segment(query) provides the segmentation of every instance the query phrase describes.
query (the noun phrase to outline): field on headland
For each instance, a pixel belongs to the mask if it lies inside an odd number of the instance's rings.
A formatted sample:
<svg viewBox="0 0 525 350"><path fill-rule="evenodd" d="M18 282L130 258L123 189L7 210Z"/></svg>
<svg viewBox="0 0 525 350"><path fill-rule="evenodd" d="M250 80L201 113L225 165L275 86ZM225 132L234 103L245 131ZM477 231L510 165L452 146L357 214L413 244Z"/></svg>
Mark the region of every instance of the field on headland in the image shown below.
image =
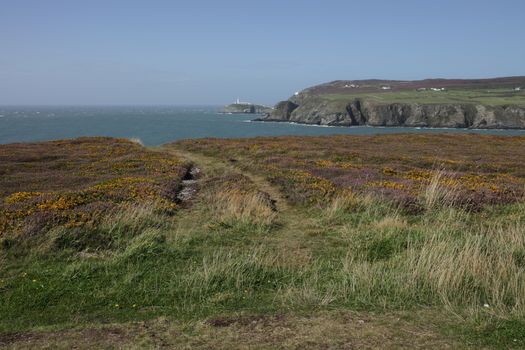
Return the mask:
<svg viewBox="0 0 525 350"><path fill-rule="evenodd" d="M354 126L361 125L390 127L394 126L409 127L491 129L525 129L525 77L509 77L504 78L469 80L439 79L431 79L415 81L367 80L338 80L314 86L296 93L287 100L279 102L269 114L258 119L262 121L283 121L319 125L344 126Z"/></svg>
<svg viewBox="0 0 525 350"><path fill-rule="evenodd" d="M354 98L358 98L380 104L403 103L428 104L478 104L490 106L503 106L510 105L525 107L525 77L508 77L506 78L463 80L459 79L431 79L414 81L364 80L348 81L340 80L319 85L303 90L296 98L301 99L308 96L315 96L329 100L343 100L348 101Z"/></svg>
<svg viewBox="0 0 525 350"><path fill-rule="evenodd" d="M351 91L345 94L329 94L319 95L323 98L329 100L342 100L347 101L353 98L361 98L365 100L381 104L404 103L427 104L467 104L495 106L503 106L512 105L521 107L525 107L525 90L517 91L513 91L509 89L452 89L443 91L434 91L430 90L422 91L410 90L412 91L403 90L399 91L367 92L360 93Z"/></svg>
<svg viewBox="0 0 525 350"><path fill-rule="evenodd" d="M211 348L228 349L263 348L301 349L384 348L524 348L525 336L525 138L470 135L385 135L377 136L285 137L242 139L200 139L181 141L152 150L122 139L90 138L42 143L0 145L0 300L0 345L8 348L131 347Z"/></svg>

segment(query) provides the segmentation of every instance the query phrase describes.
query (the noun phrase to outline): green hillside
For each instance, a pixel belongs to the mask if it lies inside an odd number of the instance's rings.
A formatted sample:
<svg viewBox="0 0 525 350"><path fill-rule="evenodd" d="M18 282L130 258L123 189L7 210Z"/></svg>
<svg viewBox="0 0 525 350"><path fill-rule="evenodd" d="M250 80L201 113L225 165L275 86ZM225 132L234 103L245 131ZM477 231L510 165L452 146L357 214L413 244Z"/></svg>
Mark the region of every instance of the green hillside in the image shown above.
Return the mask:
<svg viewBox="0 0 525 350"><path fill-rule="evenodd" d="M329 100L343 100L347 101L356 98L360 98L382 104L401 103L432 104L477 104L495 106L513 105L523 107L525 107L525 90L517 91L506 89L480 90L462 89L452 89L443 91L434 91L430 90L420 91L415 90L409 91L379 92L348 93L344 94L323 94L319 96Z"/></svg>

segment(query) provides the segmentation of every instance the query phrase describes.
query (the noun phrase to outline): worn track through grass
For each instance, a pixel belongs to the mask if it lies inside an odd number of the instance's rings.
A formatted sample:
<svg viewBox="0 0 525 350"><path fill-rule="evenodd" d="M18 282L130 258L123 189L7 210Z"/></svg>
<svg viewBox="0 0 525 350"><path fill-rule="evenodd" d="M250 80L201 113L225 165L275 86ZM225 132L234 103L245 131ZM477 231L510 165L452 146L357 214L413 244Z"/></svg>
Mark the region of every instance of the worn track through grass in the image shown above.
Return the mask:
<svg viewBox="0 0 525 350"><path fill-rule="evenodd" d="M298 266L310 261L312 253L312 249L304 242L308 241L304 236L311 235L315 235L319 228L314 220L312 220L302 208L290 205L281 192L273 185L268 182L265 177L249 172L243 170L233 164L227 163L219 159L200 154L179 149L174 150L170 146L162 149L173 153L174 155L185 158L201 169L204 174L223 174L228 173L241 174L249 178L257 188L260 191L268 194L274 202L277 211L279 224L274 235L262 238L265 244L269 244L275 248L277 253L282 253L283 260L283 264L289 266ZM186 217L191 217L191 215L186 215Z"/></svg>
<svg viewBox="0 0 525 350"><path fill-rule="evenodd" d="M280 212L288 212L292 210L292 208L286 201L278 189L271 185L264 177L251 173L242 171L235 166L234 165L225 163L220 160L200 154L180 150L174 151L170 148L165 148L167 151L185 158L189 161L193 163L205 172L217 172L226 173L224 172L240 173L249 178L258 188L261 191L269 194L275 202L277 207Z"/></svg>
<svg viewBox="0 0 525 350"><path fill-rule="evenodd" d="M87 326L75 330L20 334L10 338L0 339L0 347L5 344L10 348L69 348L73 346L80 348L160 348L203 349L207 348L228 349L336 349L359 348L367 349L378 348L469 348L453 335L444 334L440 327L445 326L450 315L433 309L385 312L362 311L358 312L347 309L317 311L314 307L306 311L291 310L283 303L283 309L271 314L256 314L248 308L233 311L218 310L218 314L190 321L159 317L140 322L133 320L129 323ZM280 263L289 267L305 266L310 264L321 245L327 245L329 240L319 222L311 217L311 212L300 206L290 205L280 191L262 176L244 171L234 163L174 148L166 147L161 149L170 152L175 156L185 158L201 169L203 182L215 177L220 180L224 174L245 175L259 191L267 193L275 203L278 224L266 235L254 234L252 244L265 245L274 251L280 258ZM200 235L208 223L196 219L206 205L201 194L196 194L194 204L183 208L176 219L177 228L166 233L175 241L177 235ZM215 249L219 245L210 245L209 249ZM240 244L238 252L245 247ZM213 239L213 234L205 237Z"/></svg>
<svg viewBox="0 0 525 350"><path fill-rule="evenodd" d="M339 311L315 313L299 316L295 312L282 314L276 318L288 319L290 329L296 328L295 332L308 334L303 339L299 336L293 337L286 341L279 336L274 337L274 333L281 334L282 322L269 322L264 328L264 338L257 338L262 330L257 323L250 323L248 329L243 329L246 317L260 317L258 316L224 316L231 321L227 326L213 326L215 318L192 326L199 328L196 337L185 338L184 342L188 348L198 348L197 343L204 348L211 346L215 348L256 349L276 348L343 349L352 348L375 349L380 348L391 349L404 348L469 349L470 347L452 336L443 334L439 329L443 323L443 317L448 317L435 310L424 310L415 312L388 313L384 315L368 312ZM296 205L291 205L276 186L272 185L265 177L243 170L234 163L230 163L198 153L167 147L168 151L191 162L202 170L203 175L232 173L245 175L256 185L257 189L270 195L275 204L278 215L279 226L268 237L261 237L261 241L273 247L276 253L282 256L282 264L293 268L311 263L314 255L315 244L323 244L322 228L318 226L319 222L312 218L306 209ZM342 321L341 328L342 333L324 338L338 323ZM309 322L319 322L325 326L305 325L298 321L298 317ZM211 342L209 340L220 335L224 339ZM379 333L373 324L380 324L383 328ZM400 318L407 320L403 327L399 323ZM356 319L354 323L346 321L348 317ZM316 340L312 334L321 331ZM359 331L363 325L365 332ZM182 218L181 225L187 220ZM323 331L317 328L327 327ZM185 215L186 219L192 215ZM320 236L313 240L313 236Z"/></svg>

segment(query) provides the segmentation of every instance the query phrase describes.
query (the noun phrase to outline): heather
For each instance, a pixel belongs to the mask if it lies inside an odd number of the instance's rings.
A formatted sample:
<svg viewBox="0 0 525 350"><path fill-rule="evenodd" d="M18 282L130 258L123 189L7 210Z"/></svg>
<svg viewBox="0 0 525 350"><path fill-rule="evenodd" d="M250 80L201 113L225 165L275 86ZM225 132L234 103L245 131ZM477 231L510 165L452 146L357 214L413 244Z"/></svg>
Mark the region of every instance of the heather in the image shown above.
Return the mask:
<svg viewBox="0 0 525 350"><path fill-rule="evenodd" d="M0 228L1 236L15 238L20 235L36 235L54 226L63 225L69 228L95 226L105 214L124 204L152 202L161 210L176 210L175 196L188 166L183 160L174 156L148 150L136 143L122 139L100 138L79 138L81 139L36 143L0 145L0 152L0 211Z"/></svg>
<svg viewBox="0 0 525 350"><path fill-rule="evenodd" d="M111 191L103 191L109 209L95 214L96 220L72 226L66 219L48 222L37 231L12 231L4 240L0 252L0 344L14 348L36 346L42 347L219 348L377 348L522 348L525 343L525 215L523 199L523 138L437 135L396 135L369 137L289 137L246 139L208 139L181 141L152 150L122 139L87 139L59 141L55 163L36 162L19 187L6 185L2 205L10 209L15 192L77 193L118 179L139 176L149 179L152 196L132 196L134 182L125 182L118 197ZM95 163L101 170L79 182L69 170L55 182L38 175L61 159L76 163L77 169ZM54 143L10 145L11 172L26 170L21 160L33 147L52 148ZM142 160L123 172L110 170L127 159ZM86 159L81 156L93 143L101 146L95 153L106 156ZM18 194L21 203L42 197ZM63 186L52 188L58 181L69 184L67 192ZM74 209L54 209L57 216ZM104 157L115 154L105 169ZM180 192L191 193L181 201ZM83 146L66 146L77 141Z"/></svg>
<svg viewBox="0 0 525 350"><path fill-rule="evenodd" d="M465 206L478 209L488 204L502 204L516 202L522 198L525 187L525 138L470 135L420 135L409 135L302 137L285 137L242 139L211 139L182 141L177 143L177 147L194 150L232 162L239 161L247 170L265 174L269 181L279 186L291 201L296 203L321 202L347 191L361 195L374 194L386 198L407 208L415 210L421 209L420 194L438 176L439 186L455 193L455 201L458 206Z"/></svg>

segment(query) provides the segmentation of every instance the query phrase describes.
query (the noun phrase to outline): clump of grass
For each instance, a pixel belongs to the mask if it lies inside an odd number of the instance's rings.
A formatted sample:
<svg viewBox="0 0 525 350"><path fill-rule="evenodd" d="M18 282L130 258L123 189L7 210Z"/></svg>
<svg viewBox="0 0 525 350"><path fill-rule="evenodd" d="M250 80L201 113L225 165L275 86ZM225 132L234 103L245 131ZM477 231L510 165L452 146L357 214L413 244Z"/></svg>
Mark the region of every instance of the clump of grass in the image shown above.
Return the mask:
<svg viewBox="0 0 525 350"><path fill-rule="evenodd" d="M523 205L506 206L505 216L515 218L511 221L496 217L489 220L486 212L468 211L454 204L454 194L450 194L448 188L441 192L438 184L444 182L443 175L438 174L423 193L422 199L427 198L424 214L411 214L377 197L365 200L353 196L350 201L338 197L323 210L317 211L318 229L325 227L325 240L317 242L314 252L316 258L296 272L300 278L292 284L280 287L279 300L295 305L335 305L346 304L370 307L413 307L419 305L440 306L455 313L466 314L471 320L484 316L507 319L524 317L525 313L525 222L520 214ZM330 247L329 239L337 244L337 248ZM502 210L493 209L501 216Z"/></svg>
<svg viewBox="0 0 525 350"><path fill-rule="evenodd" d="M95 226L85 226L74 228L63 226L59 226L50 231L50 240L44 239L44 246L54 251L68 249L75 251L97 251L125 249L133 238L142 234L145 230L152 229L168 229L172 223L172 219L169 216L163 215L158 211L163 207L154 202L137 204L129 203L113 209L110 213L102 217L99 224Z"/></svg>
<svg viewBox="0 0 525 350"><path fill-rule="evenodd" d="M110 215L105 217L100 226L111 235L119 237L133 237L145 229L153 227L156 228L165 227L169 226L170 220L160 213L162 206L155 202L149 202L147 203L127 204L122 206L117 209Z"/></svg>
<svg viewBox="0 0 525 350"><path fill-rule="evenodd" d="M356 209L360 205L368 199L363 200L363 199L357 197L354 193L348 191L334 197L328 204L325 208L325 216L327 219L331 219L339 217L340 215L352 210Z"/></svg>
<svg viewBox="0 0 525 350"><path fill-rule="evenodd" d="M213 212L214 221L221 225L232 226L253 226L258 228L258 231L266 232L276 223L277 214L268 195L259 191L247 191L235 189L227 189L213 193L212 197L207 199L208 204Z"/></svg>
<svg viewBox="0 0 525 350"><path fill-rule="evenodd" d="M397 230L401 230L407 228L408 226L407 220L396 213L392 213L392 215L389 215L384 217L373 225L379 230L392 229Z"/></svg>
<svg viewBox="0 0 525 350"><path fill-rule="evenodd" d="M459 238L445 232L429 232L427 238L420 248L409 250L403 261L404 267L413 278L412 287L418 285L427 289L445 305L462 305L477 313L486 304L487 312L500 315L525 315L525 269L520 260L516 258L516 252L525 249L525 227L522 223L510 225L478 226L464 232L464 236Z"/></svg>
<svg viewBox="0 0 525 350"><path fill-rule="evenodd" d="M131 240L123 252L116 257L117 262L126 262L133 259L135 263L151 260L165 252L167 248L166 243L166 237L160 229L148 228L142 232Z"/></svg>
<svg viewBox="0 0 525 350"><path fill-rule="evenodd" d="M210 293L229 291L239 291L241 295L253 292L258 289L273 288L275 282L286 278L287 272L279 263L279 257L266 247L260 246L255 246L246 251L238 252L227 251L222 249L217 251L212 252L202 257L202 260L191 269L191 273L187 274L183 282L191 292L200 295L210 295Z"/></svg>
<svg viewBox="0 0 525 350"><path fill-rule="evenodd" d="M442 170L435 170L429 184L424 189L421 194L420 199L422 206L427 210L433 210L438 208L453 207L458 198L458 190L457 186L445 184L446 176L447 174Z"/></svg>
<svg viewBox="0 0 525 350"><path fill-rule="evenodd" d="M141 146L145 146L144 145L143 141L139 138L130 138L129 141L133 143L137 144Z"/></svg>
<svg viewBox="0 0 525 350"><path fill-rule="evenodd" d="M383 220L384 216L390 214L397 217L399 209L389 200L370 193L366 194L356 194L347 190L332 199L328 201L326 205L321 208L321 225L326 227L335 226L347 226L354 227L374 222L378 220Z"/></svg>

